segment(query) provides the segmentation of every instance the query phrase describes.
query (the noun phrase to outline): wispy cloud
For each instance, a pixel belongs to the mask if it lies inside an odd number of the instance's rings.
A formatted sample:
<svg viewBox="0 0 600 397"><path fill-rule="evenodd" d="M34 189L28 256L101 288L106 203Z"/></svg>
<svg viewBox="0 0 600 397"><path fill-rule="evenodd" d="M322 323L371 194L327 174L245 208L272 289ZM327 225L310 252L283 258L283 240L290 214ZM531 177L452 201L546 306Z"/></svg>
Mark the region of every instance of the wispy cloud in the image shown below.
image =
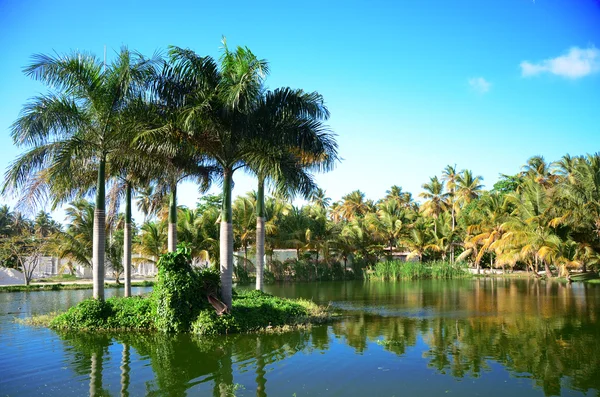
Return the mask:
<svg viewBox="0 0 600 397"><path fill-rule="evenodd" d="M475 91L481 94L487 93L490 89L492 84L486 80L482 77L476 77L468 79L468 82L471 88Z"/></svg>
<svg viewBox="0 0 600 397"><path fill-rule="evenodd" d="M566 54L553 58L547 59L537 63L532 63L528 61L523 61L520 65L523 77L535 76L544 73L549 73L563 77L573 79L580 78L596 72L600 71L600 51L593 46L588 48L582 49L578 47L572 47Z"/></svg>

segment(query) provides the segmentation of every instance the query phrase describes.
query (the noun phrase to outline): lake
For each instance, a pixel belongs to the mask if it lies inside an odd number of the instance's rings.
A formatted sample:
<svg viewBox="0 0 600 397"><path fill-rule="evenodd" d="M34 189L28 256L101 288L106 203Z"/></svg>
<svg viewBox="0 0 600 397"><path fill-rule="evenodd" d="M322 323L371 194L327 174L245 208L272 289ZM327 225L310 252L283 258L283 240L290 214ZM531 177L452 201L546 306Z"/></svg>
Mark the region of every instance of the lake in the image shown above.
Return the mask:
<svg viewBox="0 0 600 397"><path fill-rule="evenodd" d="M15 324L13 318L66 309L92 294L90 290L0 293L0 396L63 396L67 395L126 396L205 396L438 396L566 396L599 395L600 386L600 285L576 283L570 285L538 280L499 279L431 280L408 282L342 282L274 285L266 286L266 291L279 296L308 298L343 310L343 317L332 324L276 335L232 335L212 338L151 333L91 334L58 334L52 330ZM107 289L105 295L122 294L122 290ZM144 293L148 288L133 288L133 293Z"/></svg>

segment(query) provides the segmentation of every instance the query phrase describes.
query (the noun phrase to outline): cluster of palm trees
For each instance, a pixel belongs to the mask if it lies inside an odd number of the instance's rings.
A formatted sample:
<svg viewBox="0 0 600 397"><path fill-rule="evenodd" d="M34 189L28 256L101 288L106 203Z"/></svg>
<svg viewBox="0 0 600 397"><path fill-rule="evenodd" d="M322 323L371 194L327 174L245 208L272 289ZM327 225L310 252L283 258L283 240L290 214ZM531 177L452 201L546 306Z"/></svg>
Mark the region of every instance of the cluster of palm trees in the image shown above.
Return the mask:
<svg viewBox="0 0 600 397"><path fill-rule="evenodd" d="M170 197L168 213L168 251L174 251L177 243L177 184L183 180L194 180L203 191L215 180L223 186L223 205L219 215L220 225L219 243L223 301L231 308L231 283L233 263L233 239L231 193L234 172L243 169L258 176L258 197L264 197L265 182L288 194L309 194L315 187L311 172L330 169L337 161L337 146L332 134L324 123L329 116L321 95L288 88L265 90L264 81L269 70L267 62L258 58L244 46L231 51L223 40L223 52L219 62L208 56L200 56L188 49L170 46L167 57L146 58L123 47L111 64L101 62L91 54L79 53L62 56L37 55L24 73L49 85L50 91L31 100L13 125L12 134L15 144L27 150L12 163L6 175L4 193L17 192L24 203L35 203L47 198L56 206L82 196L95 194L93 225L92 260L95 298L103 299L104 264L106 256L106 218L117 211L122 201L125 205L124 244L125 295L130 295L130 279L132 235L131 204L134 191L152 188L158 197ZM258 225L264 217L259 203L256 214Z"/></svg>
<svg viewBox="0 0 600 397"><path fill-rule="evenodd" d="M263 209L266 257L272 260L275 249L295 249L299 258L331 266L334 261L342 261L346 269L349 258L366 265L407 253L408 259L458 261L466 261L479 270L483 266L512 269L516 267L537 273L542 267L550 278L554 269L563 274L570 268L585 268L600 264L600 154L578 157L565 156L559 161L548 164L539 156L531 157L518 174L511 176L503 175L491 191L483 191L482 178L469 170L457 171L456 166L449 166L422 185L421 202L415 201L411 193L403 191L400 186L392 186L379 201L368 200L359 189L348 194L337 202L332 202L321 189L314 190L305 206L296 207L288 200L279 196L267 197L262 204ZM194 257L218 262L218 232L217 225L221 196L205 196L196 209L179 208L177 228L178 238L194 247ZM232 205L234 250L240 253L239 263L252 267L251 254L256 251L256 224L254 217L259 200L257 191L235 198ZM166 216L164 212L142 226L137 249L147 257L158 257L166 248ZM142 199L140 205L148 200Z"/></svg>

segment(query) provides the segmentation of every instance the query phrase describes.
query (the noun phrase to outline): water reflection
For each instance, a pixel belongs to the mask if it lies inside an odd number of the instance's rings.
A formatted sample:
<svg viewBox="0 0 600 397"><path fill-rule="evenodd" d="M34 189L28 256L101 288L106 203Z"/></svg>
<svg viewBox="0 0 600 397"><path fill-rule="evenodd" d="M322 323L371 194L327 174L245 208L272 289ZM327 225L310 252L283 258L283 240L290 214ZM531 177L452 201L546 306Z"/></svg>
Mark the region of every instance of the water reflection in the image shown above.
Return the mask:
<svg viewBox="0 0 600 397"><path fill-rule="evenodd" d="M367 284L333 284L330 291L332 299L353 309L352 314L331 325L277 335L239 335L215 338L201 338L191 335L139 334L96 335L84 334L62 334L71 367L78 374L89 374L90 395L136 395L130 389L140 376L147 379L150 367L152 380L145 383L145 394L179 396L203 394L216 396L251 395L262 396L287 394L289 382L300 391L321 391L325 396L333 376L353 371L353 365L359 366L367 360L406 363L431 372L437 381L459 380L467 378L479 379L467 390L482 393L490 388L494 371L500 364L510 375L511 383L530 378L534 390L547 396L600 391L600 328L598 321L600 290L594 286L548 283L531 280L473 280L459 283ZM410 374L389 374L371 385L373 392L394 390L401 376L411 383ZM120 388L102 381L113 368L106 361L120 361L119 369ZM361 395L348 386L343 395ZM327 355L328 362L322 365L319 355ZM317 369L306 379L306 368ZM131 367L135 359L147 364ZM319 293L325 296L322 284Z"/></svg>

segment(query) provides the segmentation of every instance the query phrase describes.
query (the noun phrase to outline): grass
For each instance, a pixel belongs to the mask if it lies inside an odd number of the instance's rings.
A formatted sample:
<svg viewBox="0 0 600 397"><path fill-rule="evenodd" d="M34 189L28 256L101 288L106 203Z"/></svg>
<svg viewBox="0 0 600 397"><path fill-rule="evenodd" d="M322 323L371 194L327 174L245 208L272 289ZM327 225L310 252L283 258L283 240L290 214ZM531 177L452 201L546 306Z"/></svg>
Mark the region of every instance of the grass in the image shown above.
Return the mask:
<svg viewBox="0 0 600 397"><path fill-rule="evenodd" d="M46 291L71 290L92 289L93 285L90 283L77 283L79 284L71 283L67 284L57 283L52 284L40 284L20 285L0 286L0 292L12 292L35 291ZM149 287L154 286L154 281L144 280L146 281L132 282L132 287ZM123 288L124 284L109 283L105 283L105 288Z"/></svg>
<svg viewBox="0 0 600 397"><path fill-rule="evenodd" d="M288 330L304 327L329 321L332 317L332 313L329 307L320 306L311 301L300 299L288 299L276 297L259 291L246 291L236 296L232 304L232 311L230 315L217 316L213 310L203 310L198 317L192 324L192 332L201 335L211 335L237 333L264 332L284 332Z"/></svg>
<svg viewBox="0 0 600 397"><path fill-rule="evenodd" d="M366 271L365 278L369 279L390 280L438 279L450 279L455 278L472 277L466 269L464 265L458 264L453 264L443 261L439 261L423 263L408 261L388 261L378 263L369 270Z"/></svg>
<svg viewBox="0 0 600 397"><path fill-rule="evenodd" d="M66 281L75 281L80 280L76 275L66 274L63 274L55 276L39 279L35 279L34 282L39 283L61 282Z"/></svg>

